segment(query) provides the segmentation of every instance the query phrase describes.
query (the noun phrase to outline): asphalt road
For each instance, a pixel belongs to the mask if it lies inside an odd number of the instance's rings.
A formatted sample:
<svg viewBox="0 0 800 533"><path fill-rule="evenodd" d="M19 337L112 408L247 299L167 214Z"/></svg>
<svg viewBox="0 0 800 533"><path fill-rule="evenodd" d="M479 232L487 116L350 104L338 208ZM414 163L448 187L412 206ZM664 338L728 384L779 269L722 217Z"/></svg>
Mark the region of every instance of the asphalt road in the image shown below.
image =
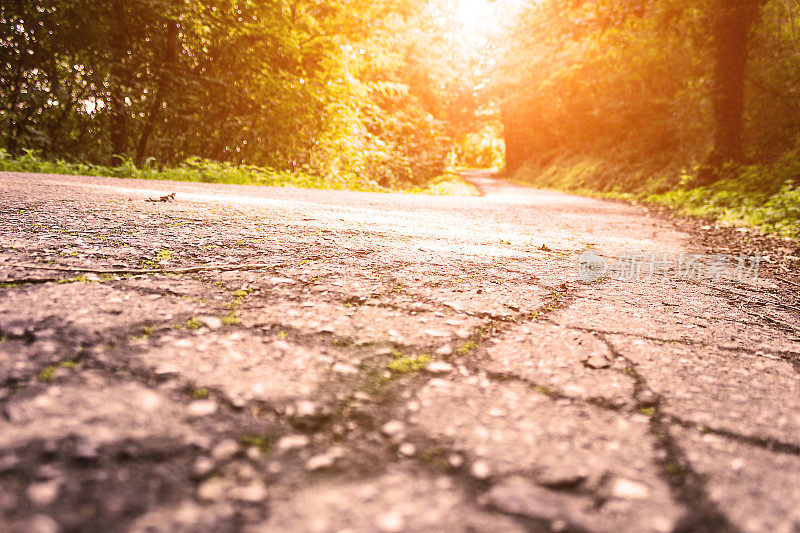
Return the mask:
<svg viewBox="0 0 800 533"><path fill-rule="evenodd" d="M485 193L480 197L444 197L266 188L63 176L0 173L0 529L27 531L493 531L722 531L791 532L800 531L800 338L796 310L783 304L776 284L756 271L754 258L705 256L694 238L638 207L517 187L478 172L466 175ZM145 201L175 191L172 202Z"/></svg>

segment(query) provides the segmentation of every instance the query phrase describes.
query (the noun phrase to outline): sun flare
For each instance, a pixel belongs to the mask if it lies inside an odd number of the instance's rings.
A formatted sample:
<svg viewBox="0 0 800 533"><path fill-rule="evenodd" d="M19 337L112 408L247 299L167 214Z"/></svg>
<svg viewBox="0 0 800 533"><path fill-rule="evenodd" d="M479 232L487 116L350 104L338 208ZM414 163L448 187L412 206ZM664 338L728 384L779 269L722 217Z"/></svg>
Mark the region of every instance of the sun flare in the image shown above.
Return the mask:
<svg viewBox="0 0 800 533"><path fill-rule="evenodd" d="M493 5L486 0L455 0L455 22L461 32L465 34L485 34L496 28L497 24L496 15Z"/></svg>

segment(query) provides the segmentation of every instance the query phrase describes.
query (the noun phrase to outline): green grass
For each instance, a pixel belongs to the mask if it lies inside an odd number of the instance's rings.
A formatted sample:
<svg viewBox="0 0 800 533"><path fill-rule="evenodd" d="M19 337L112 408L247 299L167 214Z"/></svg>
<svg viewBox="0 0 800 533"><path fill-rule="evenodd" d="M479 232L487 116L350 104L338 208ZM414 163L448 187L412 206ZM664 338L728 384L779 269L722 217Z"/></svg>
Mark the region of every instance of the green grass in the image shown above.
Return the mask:
<svg viewBox="0 0 800 533"><path fill-rule="evenodd" d="M546 166L527 165L510 178L517 183L541 188L559 190L597 198L636 201L670 207L685 215L716 220L724 224L753 227L765 232L787 237L800 238L800 146L770 163L726 167L721 173L729 177L708 185L702 185L700 167L695 164L682 169L672 166L633 167L592 158L559 159Z"/></svg>
<svg viewBox="0 0 800 533"><path fill-rule="evenodd" d="M800 151L787 155L771 165L751 165L730 169L734 176L706 186L692 186L694 179L693 173L686 173L680 187L668 192L646 196L644 200L674 208L685 215L710 218L732 225L755 227L765 232L787 237L800 237L800 185L797 181L800 177Z"/></svg>
<svg viewBox="0 0 800 533"><path fill-rule="evenodd" d="M191 393L191 397L197 400L206 399L210 396L210 391L206 388L196 388Z"/></svg>
<svg viewBox="0 0 800 533"><path fill-rule="evenodd" d="M424 369L433 361L432 357L425 354L409 357L401 356L390 362L386 367L395 374L412 374Z"/></svg>
<svg viewBox="0 0 800 533"><path fill-rule="evenodd" d="M350 190L376 192L401 192L419 194L468 196L478 194L475 188L454 174L446 174L433 179L425 186L411 186L389 189L367 179L361 179L348 172L334 177L323 177L308 171L287 171L258 166L221 163L192 156L175 167L167 168L156 165L150 160L139 168L130 159L124 159L120 166L114 167L85 163L77 163L60 160L46 160L32 150L28 150L21 156L13 158L4 150L0 148L0 171L94 176L210 183L322 189Z"/></svg>

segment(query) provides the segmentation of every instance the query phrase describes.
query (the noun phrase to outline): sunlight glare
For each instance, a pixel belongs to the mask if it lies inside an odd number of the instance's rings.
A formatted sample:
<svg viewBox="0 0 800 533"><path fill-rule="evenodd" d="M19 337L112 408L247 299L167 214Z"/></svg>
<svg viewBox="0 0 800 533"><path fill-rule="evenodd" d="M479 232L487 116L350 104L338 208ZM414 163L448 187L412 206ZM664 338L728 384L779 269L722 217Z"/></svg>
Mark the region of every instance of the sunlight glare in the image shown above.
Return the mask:
<svg viewBox="0 0 800 533"><path fill-rule="evenodd" d="M447 39L454 42L466 55L471 55L487 45L496 35L500 27L498 12L498 6L501 2L489 0L443 0L435 11L435 16L447 29L443 35Z"/></svg>

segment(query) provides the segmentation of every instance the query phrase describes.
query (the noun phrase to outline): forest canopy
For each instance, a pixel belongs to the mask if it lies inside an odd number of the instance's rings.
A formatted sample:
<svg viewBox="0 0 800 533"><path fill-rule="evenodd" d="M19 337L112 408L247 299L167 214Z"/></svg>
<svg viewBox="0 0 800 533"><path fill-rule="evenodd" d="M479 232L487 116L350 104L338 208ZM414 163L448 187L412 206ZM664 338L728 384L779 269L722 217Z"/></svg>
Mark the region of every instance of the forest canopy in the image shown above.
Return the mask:
<svg viewBox="0 0 800 533"><path fill-rule="evenodd" d="M0 106L4 151L14 157L32 150L44 158L93 163L173 166L194 158L331 177L348 175L384 186L425 183L450 165L505 166L509 175L550 176L543 183L626 191L646 185L654 190L673 188L690 173L702 184L729 178L731 165L773 165L766 186L777 191L796 177L800 132L800 0L570 0L565 2L525 0L257 0L10 0L0 5ZM562 169L591 169L568 175ZM544 171L556 164L558 177Z"/></svg>

